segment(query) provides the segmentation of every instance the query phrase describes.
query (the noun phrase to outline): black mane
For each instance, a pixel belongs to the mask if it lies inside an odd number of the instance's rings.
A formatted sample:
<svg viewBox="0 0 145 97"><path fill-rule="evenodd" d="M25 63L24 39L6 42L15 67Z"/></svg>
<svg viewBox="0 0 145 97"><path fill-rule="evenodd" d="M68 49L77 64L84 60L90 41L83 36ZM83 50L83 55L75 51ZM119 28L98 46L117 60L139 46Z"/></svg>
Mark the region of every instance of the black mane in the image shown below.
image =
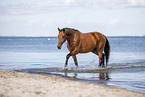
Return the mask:
<svg viewBox="0 0 145 97"><path fill-rule="evenodd" d="M77 31L81 32L79 30L72 28L64 28L60 30L63 31L64 29L68 29L76 31Z"/></svg>

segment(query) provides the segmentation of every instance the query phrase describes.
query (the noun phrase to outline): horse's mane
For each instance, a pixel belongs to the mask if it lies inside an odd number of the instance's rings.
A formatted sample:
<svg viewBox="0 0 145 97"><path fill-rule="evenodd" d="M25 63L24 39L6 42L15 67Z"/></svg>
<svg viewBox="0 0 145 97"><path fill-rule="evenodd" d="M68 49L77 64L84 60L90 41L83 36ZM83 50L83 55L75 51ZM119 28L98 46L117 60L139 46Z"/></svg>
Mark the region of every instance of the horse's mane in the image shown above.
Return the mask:
<svg viewBox="0 0 145 97"><path fill-rule="evenodd" d="M73 30L76 31L81 32L79 30L72 28L64 28L62 29L61 30L61 31L65 29Z"/></svg>

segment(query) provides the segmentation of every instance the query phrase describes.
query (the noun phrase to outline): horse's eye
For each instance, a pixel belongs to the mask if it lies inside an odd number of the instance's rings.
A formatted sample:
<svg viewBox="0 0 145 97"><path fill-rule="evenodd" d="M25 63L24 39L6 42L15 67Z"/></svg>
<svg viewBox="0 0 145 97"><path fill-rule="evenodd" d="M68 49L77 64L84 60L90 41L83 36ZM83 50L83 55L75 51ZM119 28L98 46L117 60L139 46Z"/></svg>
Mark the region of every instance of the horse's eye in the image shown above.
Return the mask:
<svg viewBox="0 0 145 97"><path fill-rule="evenodd" d="M61 37L64 38L64 36Z"/></svg>

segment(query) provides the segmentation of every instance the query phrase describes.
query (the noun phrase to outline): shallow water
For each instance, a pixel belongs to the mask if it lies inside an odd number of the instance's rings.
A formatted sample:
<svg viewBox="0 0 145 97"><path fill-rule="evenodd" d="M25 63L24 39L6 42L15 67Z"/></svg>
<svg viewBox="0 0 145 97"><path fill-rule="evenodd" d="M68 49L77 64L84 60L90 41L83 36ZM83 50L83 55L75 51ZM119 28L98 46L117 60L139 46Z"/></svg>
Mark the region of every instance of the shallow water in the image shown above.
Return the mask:
<svg viewBox="0 0 145 97"><path fill-rule="evenodd" d="M58 50L56 46L57 46L57 38L55 37L0 37L0 69L14 70L23 72L27 73L38 74L50 75L54 75L77 81L86 82L97 84L101 84L109 86L115 86L119 87L126 88L129 90L131 90L145 93L145 41L145 37L108 37L111 47L111 54L109 62L109 66L106 68L98 68L98 57L95 55L91 53L83 54L79 54L77 55L79 66L79 67L76 71L73 60L71 57L69 60L68 70L63 70L63 66L65 61L65 56L69 53L66 47L66 43L63 45L61 50Z"/></svg>

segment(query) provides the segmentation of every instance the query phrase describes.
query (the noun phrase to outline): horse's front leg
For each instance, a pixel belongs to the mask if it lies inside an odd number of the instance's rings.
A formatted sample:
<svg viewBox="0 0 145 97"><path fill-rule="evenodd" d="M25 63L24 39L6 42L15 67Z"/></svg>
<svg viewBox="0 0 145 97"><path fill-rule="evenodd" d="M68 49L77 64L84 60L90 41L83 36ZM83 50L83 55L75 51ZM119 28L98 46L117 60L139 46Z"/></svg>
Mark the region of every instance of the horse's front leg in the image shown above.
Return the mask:
<svg viewBox="0 0 145 97"><path fill-rule="evenodd" d="M76 54L78 54L78 47L76 47L73 51L66 56L65 68L67 69L68 60L70 57L71 55L73 58L76 66L78 67L77 59L76 58Z"/></svg>
<svg viewBox="0 0 145 97"><path fill-rule="evenodd" d="M70 59L71 53L69 53L68 55L67 53L65 65L65 69L67 69L68 61L69 57Z"/></svg>
<svg viewBox="0 0 145 97"><path fill-rule="evenodd" d="M72 55L72 56L74 60L74 62L77 68L78 68L78 64L77 60L76 55Z"/></svg>

